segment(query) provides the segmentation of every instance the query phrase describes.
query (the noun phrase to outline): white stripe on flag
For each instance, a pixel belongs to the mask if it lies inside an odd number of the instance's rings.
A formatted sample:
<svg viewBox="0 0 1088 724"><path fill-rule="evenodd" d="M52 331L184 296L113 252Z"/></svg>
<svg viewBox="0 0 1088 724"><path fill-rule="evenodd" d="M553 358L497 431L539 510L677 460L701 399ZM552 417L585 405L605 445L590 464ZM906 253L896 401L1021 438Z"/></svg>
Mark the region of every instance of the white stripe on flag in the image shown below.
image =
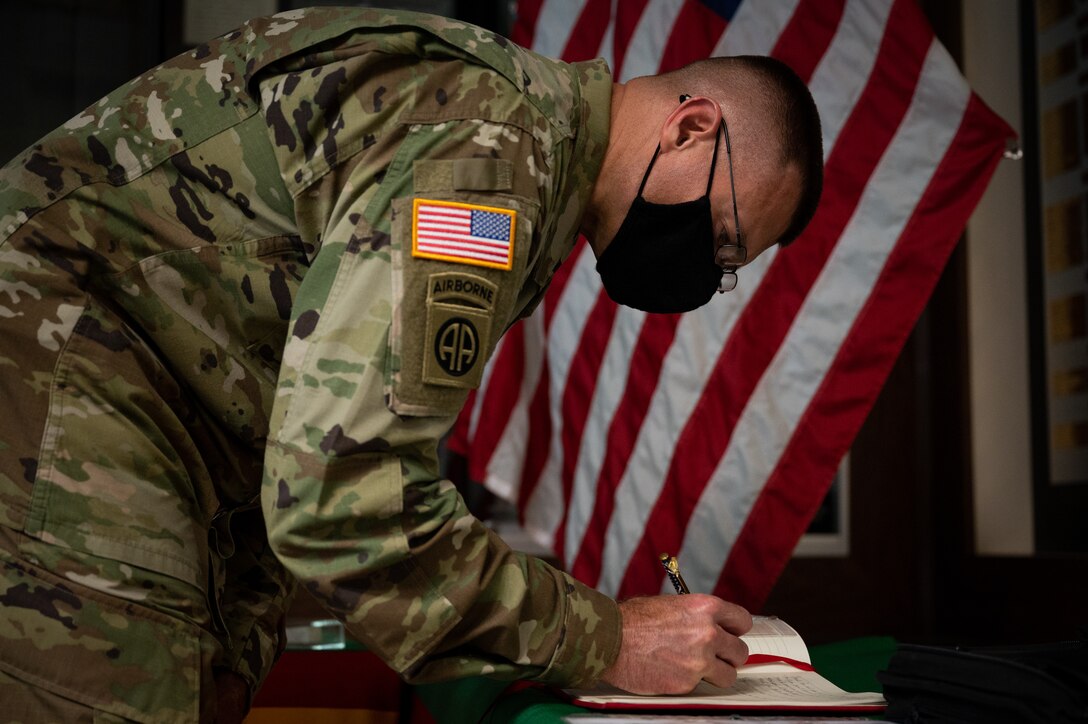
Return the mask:
<svg viewBox="0 0 1088 724"><path fill-rule="evenodd" d="M505 500L516 500L523 469L523 463L529 441L527 433L529 426L529 402L539 379L544 361L543 346L544 340L542 315L532 315L522 323L526 325L523 336L525 349L523 376L519 387L518 402L510 412L506 422L506 428L492 455L487 483L492 492Z"/></svg>
<svg viewBox="0 0 1088 724"><path fill-rule="evenodd" d="M601 576L598 582L599 590L613 593L618 589L634 547L640 540L654 503L659 495L677 443L688 419L703 394L707 379L713 370L715 361L739 316L760 284L776 253L769 250L743 268L743 282L735 290L684 316L664 361L661 377L643 421L634 450L617 488L615 508L604 539Z"/></svg>
<svg viewBox="0 0 1088 724"><path fill-rule="evenodd" d="M970 96L969 88L957 81L958 73L942 47L933 42L926 57L918 87L909 110L865 190L856 211L790 329L790 333L758 385L738 424L727 450L693 513L682 548L687 576L698 585L714 587L732 545L760 489L772 473L789 438L765 435L767 412L780 416L781 429L795 429L855 320L872 291L886 261L954 137ZM931 148L932 154L920 155L918 148Z"/></svg>
<svg viewBox="0 0 1088 724"><path fill-rule="evenodd" d="M578 20L587 0L545 0L539 13L533 35L532 50L543 55L556 58L560 57Z"/></svg>
<svg viewBox="0 0 1088 724"><path fill-rule="evenodd" d="M612 421L626 387L631 360L646 314L638 310L619 306L599 374L600 379L609 380L609 385L600 384L595 387L589 410L588 421L579 445L569 507L565 549L568 565L572 564L581 544L583 532L594 507L598 477L607 448L607 438L610 428L608 424L591 424L596 420Z"/></svg>
<svg viewBox="0 0 1088 724"><path fill-rule="evenodd" d="M772 51L779 37L796 10L800 0L785 0L759 1L747 0L740 5L711 54L713 56L740 55L767 55Z"/></svg>
<svg viewBox="0 0 1088 724"><path fill-rule="evenodd" d="M809 83L809 87L820 113L825 153L825 158L831 153L841 131L865 86L874 66L891 8L891 3L874 3L867 0L848 0L839 26L830 46L816 67Z"/></svg>
<svg viewBox="0 0 1088 724"><path fill-rule="evenodd" d="M683 4L683 0L651 0L644 9L624 55L619 80L623 83L635 77L657 74L660 67L662 50L667 43Z"/></svg>
<svg viewBox="0 0 1088 724"><path fill-rule="evenodd" d="M482 407L484 392L488 387L495 370L495 365L486 364L481 376L481 382L470 413L468 435L469 440L474 438L478 429ZM502 335L496 345L491 359L498 358L504 346L510 343L510 338L506 335Z"/></svg>
<svg viewBox="0 0 1088 724"><path fill-rule="evenodd" d="M592 309L601 288L595 265L597 260L588 244L583 244L577 256L565 262L576 264L557 306L548 333L547 346L549 381L551 393L548 402L549 413L554 421L562 421L560 405L572 362L577 352L577 346L584 330L588 310ZM526 514L526 528L550 546L554 540L554 533L565 508L557 465L561 458L560 439L561 429L553 429L546 467L527 504Z"/></svg>
<svg viewBox="0 0 1088 724"><path fill-rule="evenodd" d="M615 23L613 19L615 16L615 5L618 0L612 0L612 10L609 21L602 39L601 45L596 55L604 59L610 69L615 69L614 46L614 37Z"/></svg>

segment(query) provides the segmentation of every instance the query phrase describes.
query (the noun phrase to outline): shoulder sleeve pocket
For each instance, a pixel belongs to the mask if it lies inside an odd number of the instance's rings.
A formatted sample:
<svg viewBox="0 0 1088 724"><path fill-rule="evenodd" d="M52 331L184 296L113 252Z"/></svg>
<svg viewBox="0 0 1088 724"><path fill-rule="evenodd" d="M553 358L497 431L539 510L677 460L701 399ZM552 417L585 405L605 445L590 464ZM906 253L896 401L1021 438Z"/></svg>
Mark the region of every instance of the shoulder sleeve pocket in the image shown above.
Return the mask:
<svg viewBox="0 0 1088 724"><path fill-rule="evenodd" d="M399 415L428 416L457 414L470 391L479 386L486 361L514 313L531 246L535 206L517 196L441 191L435 189L394 200L391 241L394 304L387 369L387 402L391 410Z"/></svg>

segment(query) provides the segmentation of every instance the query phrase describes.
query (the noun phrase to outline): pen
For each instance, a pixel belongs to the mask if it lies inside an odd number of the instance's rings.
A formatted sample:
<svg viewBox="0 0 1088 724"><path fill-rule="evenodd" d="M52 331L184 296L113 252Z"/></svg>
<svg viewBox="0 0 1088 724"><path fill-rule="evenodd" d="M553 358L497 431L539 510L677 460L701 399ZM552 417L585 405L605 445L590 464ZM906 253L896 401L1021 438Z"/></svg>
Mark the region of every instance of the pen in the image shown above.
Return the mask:
<svg viewBox="0 0 1088 724"><path fill-rule="evenodd" d="M667 573L669 578L678 594L685 594L690 593L690 591L681 575L676 557L663 552L660 556L660 560Z"/></svg>

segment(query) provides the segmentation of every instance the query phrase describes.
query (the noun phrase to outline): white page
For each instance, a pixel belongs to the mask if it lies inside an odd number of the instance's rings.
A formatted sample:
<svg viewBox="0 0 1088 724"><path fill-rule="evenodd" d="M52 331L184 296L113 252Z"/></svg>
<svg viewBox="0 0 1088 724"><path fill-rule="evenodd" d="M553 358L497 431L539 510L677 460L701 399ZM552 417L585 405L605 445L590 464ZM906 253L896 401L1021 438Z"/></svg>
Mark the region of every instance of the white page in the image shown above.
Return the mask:
<svg viewBox="0 0 1088 724"><path fill-rule="evenodd" d="M641 696L603 685L591 690L567 690L568 694L586 704L614 704L634 706L654 706L703 708L739 706L744 707L805 707L810 708L863 705L886 705L880 693L848 693L813 671L804 671L785 663L746 664L739 669L737 681L730 688L722 689L703 681L690 694L667 696ZM763 654L811 664L810 654L802 638L789 624L774 616L755 616L751 631L741 637L749 647L749 654Z"/></svg>
<svg viewBox="0 0 1088 724"><path fill-rule="evenodd" d="M660 714L637 714L615 713L600 714L587 711L564 715L562 721L566 724L642 724L646 722L660 723L666 721L670 724L722 724L723 720L719 714L685 714L667 713L667 720ZM837 714L833 716L800 716L792 713L784 716L761 714L749 716L734 714L727 719L730 724L746 723L751 724L841 724L845 722L871 722L872 718L865 716L845 716Z"/></svg>
<svg viewBox="0 0 1088 724"><path fill-rule="evenodd" d="M749 646L749 654L763 654L811 663L809 652L801 636L786 622L774 616L754 616L752 630L740 637Z"/></svg>
<svg viewBox="0 0 1088 724"><path fill-rule="evenodd" d="M778 673L781 667L755 665L741 671L735 684L727 689L717 688L703 681L691 694L674 696L636 696L616 689L614 694L595 690L591 692L569 692L580 700L592 703L610 703L645 706L781 706L819 707L823 706L885 704L883 698L877 693L847 693L816 673L793 670L788 673Z"/></svg>

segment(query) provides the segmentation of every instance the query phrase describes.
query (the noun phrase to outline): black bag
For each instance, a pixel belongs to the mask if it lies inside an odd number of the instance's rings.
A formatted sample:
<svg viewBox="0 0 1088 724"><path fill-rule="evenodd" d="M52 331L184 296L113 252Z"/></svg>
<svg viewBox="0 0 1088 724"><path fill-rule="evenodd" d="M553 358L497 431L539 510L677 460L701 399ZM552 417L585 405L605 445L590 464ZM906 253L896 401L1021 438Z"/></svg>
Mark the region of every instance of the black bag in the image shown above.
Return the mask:
<svg viewBox="0 0 1088 724"><path fill-rule="evenodd" d="M887 719L904 722L994 723L999 724L1022 722L1045 724L1088 723L1088 638L1082 634L1081 640L1048 644L1000 647L954 648L901 644L890 661L887 670L876 673L889 705L885 713Z"/></svg>

